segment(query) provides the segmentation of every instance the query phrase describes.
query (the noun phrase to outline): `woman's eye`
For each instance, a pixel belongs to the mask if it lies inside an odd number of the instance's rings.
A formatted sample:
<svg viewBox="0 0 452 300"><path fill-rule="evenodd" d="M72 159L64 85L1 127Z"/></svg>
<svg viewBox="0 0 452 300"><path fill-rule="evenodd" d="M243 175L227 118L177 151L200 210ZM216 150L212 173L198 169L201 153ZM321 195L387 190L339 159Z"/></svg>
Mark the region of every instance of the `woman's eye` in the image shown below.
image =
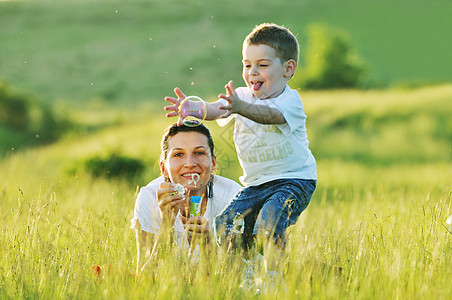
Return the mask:
<svg viewBox="0 0 452 300"><path fill-rule="evenodd" d="M268 65L266 64L261 64L260 67L268 67Z"/></svg>
<svg viewBox="0 0 452 300"><path fill-rule="evenodd" d="M196 155L203 155L207 154L203 151L200 151L196 152Z"/></svg>
<svg viewBox="0 0 452 300"><path fill-rule="evenodd" d="M174 152L173 157L179 157L183 155L182 153L175 153Z"/></svg>

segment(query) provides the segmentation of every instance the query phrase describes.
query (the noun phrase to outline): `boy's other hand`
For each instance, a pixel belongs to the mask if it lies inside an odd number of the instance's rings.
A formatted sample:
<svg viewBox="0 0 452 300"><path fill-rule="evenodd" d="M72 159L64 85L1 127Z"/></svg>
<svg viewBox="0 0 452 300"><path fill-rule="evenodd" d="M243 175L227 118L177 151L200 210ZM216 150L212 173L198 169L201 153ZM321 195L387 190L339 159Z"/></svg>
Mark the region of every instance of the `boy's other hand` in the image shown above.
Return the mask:
<svg viewBox="0 0 452 300"><path fill-rule="evenodd" d="M168 96L164 98L166 102L167 101L169 102L173 105L165 106L164 109L166 111L171 111L165 115L167 116L165 117L174 117L179 116L178 125L181 125L183 120L179 114L179 106L182 101L186 98L186 96L177 86L174 90L174 92L178 98L170 97Z"/></svg>
<svg viewBox="0 0 452 300"><path fill-rule="evenodd" d="M226 110L226 112L220 117L223 118L227 118L230 114L235 113L239 113L240 111L240 105L242 101L238 96L233 85L233 81L231 79L225 86L226 91L226 95L222 94L219 95L219 98L224 99L229 103L226 105L219 106L219 109Z"/></svg>

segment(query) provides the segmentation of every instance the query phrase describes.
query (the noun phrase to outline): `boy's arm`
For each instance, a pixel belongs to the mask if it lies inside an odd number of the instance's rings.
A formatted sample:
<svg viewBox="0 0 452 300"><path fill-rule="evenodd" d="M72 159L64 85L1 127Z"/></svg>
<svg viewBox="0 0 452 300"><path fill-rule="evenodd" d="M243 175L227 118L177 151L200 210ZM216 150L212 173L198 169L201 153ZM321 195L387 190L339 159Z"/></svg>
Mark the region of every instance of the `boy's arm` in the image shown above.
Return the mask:
<svg viewBox="0 0 452 300"><path fill-rule="evenodd" d="M168 117L174 117L179 116L178 125L181 125L183 120L179 113L179 107L181 103L186 97L186 96L180 89L176 87L174 91L177 97L178 98L170 97L165 97L165 100L171 103L173 105L165 106L163 110L170 112L165 115ZM205 106L205 120L215 120L221 118L227 111L219 107L223 106L221 101L215 101L217 102L208 103L204 102Z"/></svg>
<svg viewBox="0 0 452 300"><path fill-rule="evenodd" d="M239 114L257 123L264 124L283 124L287 122L281 112L275 108L268 107L268 106L255 103L251 104L244 101L239 98L234 89L232 81L230 81L225 87L227 95L220 94L219 97L226 100L229 104L224 105L222 101L220 100L210 103L205 103L205 120L209 120L209 121L228 117L230 114L235 113ZM178 125L181 125L183 120L179 113L179 105L186 97L184 93L179 88L175 88L174 91L178 98L169 97L165 97L165 100L173 104L169 106L165 106L165 111L171 111L165 115L168 117L174 117L179 116Z"/></svg>
<svg viewBox="0 0 452 300"><path fill-rule="evenodd" d="M219 97L228 101L228 105L220 106L219 109L226 109L227 113L222 116L227 117L232 113L236 113L241 115L257 123L264 124L282 124L287 123L283 115L279 110L275 108L269 107L265 105L253 103L252 104L244 101L239 98L233 86L233 82L229 81L225 87L227 95L221 94L220 93Z"/></svg>
<svg viewBox="0 0 452 300"><path fill-rule="evenodd" d="M223 104L222 102L218 100L219 101L208 103L206 103L206 115L205 120L209 120L210 121L219 119L223 117L227 111L228 110L223 109Z"/></svg>

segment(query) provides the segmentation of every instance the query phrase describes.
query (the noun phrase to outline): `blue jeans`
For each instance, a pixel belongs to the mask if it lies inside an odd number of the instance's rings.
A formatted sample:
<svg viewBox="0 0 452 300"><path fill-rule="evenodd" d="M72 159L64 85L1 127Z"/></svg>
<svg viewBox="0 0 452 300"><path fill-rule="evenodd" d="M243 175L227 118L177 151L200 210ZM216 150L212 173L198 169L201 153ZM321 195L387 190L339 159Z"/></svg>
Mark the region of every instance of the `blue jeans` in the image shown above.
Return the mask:
<svg viewBox="0 0 452 300"><path fill-rule="evenodd" d="M310 202L312 195L316 187L316 180L290 179L278 179L261 185L242 188L235 196L232 201L214 220L215 226L215 233L217 241L220 245L226 245L239 235L242 245L245 250L249 249L254 240L254 236L263 234L267 238L273 237L275 243L284 249L286 243L285 236L287 227L296 223L302 211L304 211Z"/></svg>

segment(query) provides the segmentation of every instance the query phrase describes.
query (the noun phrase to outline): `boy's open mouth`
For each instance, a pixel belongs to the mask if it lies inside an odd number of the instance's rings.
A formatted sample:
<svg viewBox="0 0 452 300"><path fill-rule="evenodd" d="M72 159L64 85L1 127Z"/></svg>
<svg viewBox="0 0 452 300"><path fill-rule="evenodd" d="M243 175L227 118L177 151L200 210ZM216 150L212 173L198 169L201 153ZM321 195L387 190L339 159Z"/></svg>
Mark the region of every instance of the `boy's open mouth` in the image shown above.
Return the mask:
<svg viewBox="0 0 452 300"><path fill-rule="evenodd" d="M257 81L253 81L251 82L252 88L255 91L259 90L263 83L264 82Z"/></svg>

